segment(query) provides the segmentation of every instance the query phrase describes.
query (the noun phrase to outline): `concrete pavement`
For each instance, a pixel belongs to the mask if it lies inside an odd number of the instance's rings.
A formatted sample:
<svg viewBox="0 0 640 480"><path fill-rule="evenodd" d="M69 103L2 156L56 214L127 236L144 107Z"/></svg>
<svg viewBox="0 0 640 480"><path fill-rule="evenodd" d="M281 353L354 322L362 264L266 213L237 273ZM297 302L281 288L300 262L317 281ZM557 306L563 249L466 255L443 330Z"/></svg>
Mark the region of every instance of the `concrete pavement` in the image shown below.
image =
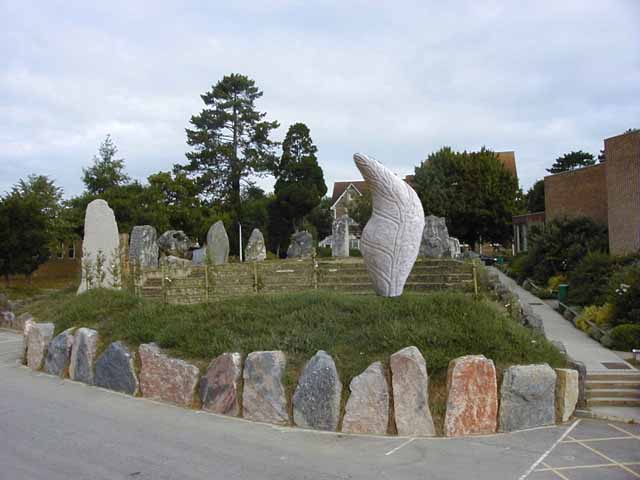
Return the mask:
<svg viewBox="0 0 640 480"><path fill-rule="evenodd" d="M521 287L512 279L493 267L487 267L493 272L497 273L501 282L517 295L521 302L530 305L534 313L542 319L546 337L550 340L560 341L564 344L568 354L573 359L584 363L589 373L612 372L603 365L604 362L621 363L627 363L631 369L635 369L612 351L606 348L583 332L574 327L572 323L566 320L557 312L537 297Z"/></svg>
<svg viewBox="0 0 640 480"><path fill-rule="evenodd" d="M360 436L327 433L259 424L166 405L139 398L134 398L29 370L18 363L22 344L21 336L0 331L0 480L61 479L368 479L376 478L409 479L521 479L532 467L560 438L567 426L553 426L516 433L451 439Z"/></svg>

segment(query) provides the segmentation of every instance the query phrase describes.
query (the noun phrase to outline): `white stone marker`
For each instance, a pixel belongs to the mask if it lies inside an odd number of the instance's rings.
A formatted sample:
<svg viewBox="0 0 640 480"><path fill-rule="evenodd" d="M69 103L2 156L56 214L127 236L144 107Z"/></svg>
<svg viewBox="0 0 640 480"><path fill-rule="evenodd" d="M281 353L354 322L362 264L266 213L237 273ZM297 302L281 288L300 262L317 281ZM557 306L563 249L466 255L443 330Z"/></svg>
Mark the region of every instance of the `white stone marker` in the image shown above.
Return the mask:
<svg viewBox="0 0 640 480"><path fill-rule="evenodd" d="M91 288L119 288L120 280L114 277L113 272L120 272L119 243L118 229L113 210L109 206L107 202L100 198L89 203L86 209L84 235L82 249L83 253L82 262L82 279L77 294L82 293Z"/></svg>

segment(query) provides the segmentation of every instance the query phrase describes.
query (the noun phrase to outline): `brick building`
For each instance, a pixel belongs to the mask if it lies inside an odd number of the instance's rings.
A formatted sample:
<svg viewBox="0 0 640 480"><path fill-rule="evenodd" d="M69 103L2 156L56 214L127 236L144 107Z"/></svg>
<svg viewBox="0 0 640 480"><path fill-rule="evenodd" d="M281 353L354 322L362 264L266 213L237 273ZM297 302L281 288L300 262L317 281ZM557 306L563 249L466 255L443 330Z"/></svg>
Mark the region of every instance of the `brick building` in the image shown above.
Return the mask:
<svg viewBox="0 0 640 480"><path fill-rule="evenodd" d="M604 140L606 162L545 177L545 212L513 217L515 253L527 250L527 234L532 222L548 221L558 218L576 216L586 216L601 224L608 226L610 253L617 255L623 255L640 251L640 131L633 131L613 137Z"/></svg>

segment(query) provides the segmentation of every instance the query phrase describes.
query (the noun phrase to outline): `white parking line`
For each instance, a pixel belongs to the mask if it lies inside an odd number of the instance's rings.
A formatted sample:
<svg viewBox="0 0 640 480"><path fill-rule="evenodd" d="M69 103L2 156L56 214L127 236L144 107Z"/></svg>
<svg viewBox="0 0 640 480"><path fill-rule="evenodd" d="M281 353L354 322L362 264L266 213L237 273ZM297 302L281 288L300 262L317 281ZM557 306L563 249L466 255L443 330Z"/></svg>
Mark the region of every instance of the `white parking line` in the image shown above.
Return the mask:
<svg viewBox="0 0 640 480"><path fill-rule="evenodd" d="M386 453L385 452L385 456L387 456L391 455L399 450L404 447L408 445L417 439L414 437L406 441L402 443L402 444Z"/></svg>
<svg viewBox="0 0 640 480"><path fill-rule="evenodd" d="M560 436L548 450L544 452L541 456L522 476L520 476L518 480L525 480L536 468L551 452L558 444L564 440L576 426L580 423L580 419L578 419Z"/></svg>

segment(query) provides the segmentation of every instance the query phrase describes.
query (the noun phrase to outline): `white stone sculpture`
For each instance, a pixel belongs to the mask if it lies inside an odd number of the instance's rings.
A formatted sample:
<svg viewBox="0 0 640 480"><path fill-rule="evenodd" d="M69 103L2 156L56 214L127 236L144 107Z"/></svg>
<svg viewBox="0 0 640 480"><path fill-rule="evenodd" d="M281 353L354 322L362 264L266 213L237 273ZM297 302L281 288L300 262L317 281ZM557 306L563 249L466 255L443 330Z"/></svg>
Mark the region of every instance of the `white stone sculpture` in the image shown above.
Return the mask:
<svg viewBox="0 0 640 480"><path fill-rule="evenodd" d="M121 281L120 276L119 233L114 213L105 200L97 199L88 204L86 209L84 235L82 249L83 253L82 262L82 278L77 293L79 294L91 288L120 288Z"/></svg>
<svg viewBox="0 0 640 480"><path fill-rule="evenodd" d="M393 297L401 295L406 281L418 255L424 224L424 212L420 201L414 190L405 182L394 175L391 171L375 160L357 152L353 159L372 193L373 213L363 230L360 245L366 269L377 293L382 296Z"/></svg>

